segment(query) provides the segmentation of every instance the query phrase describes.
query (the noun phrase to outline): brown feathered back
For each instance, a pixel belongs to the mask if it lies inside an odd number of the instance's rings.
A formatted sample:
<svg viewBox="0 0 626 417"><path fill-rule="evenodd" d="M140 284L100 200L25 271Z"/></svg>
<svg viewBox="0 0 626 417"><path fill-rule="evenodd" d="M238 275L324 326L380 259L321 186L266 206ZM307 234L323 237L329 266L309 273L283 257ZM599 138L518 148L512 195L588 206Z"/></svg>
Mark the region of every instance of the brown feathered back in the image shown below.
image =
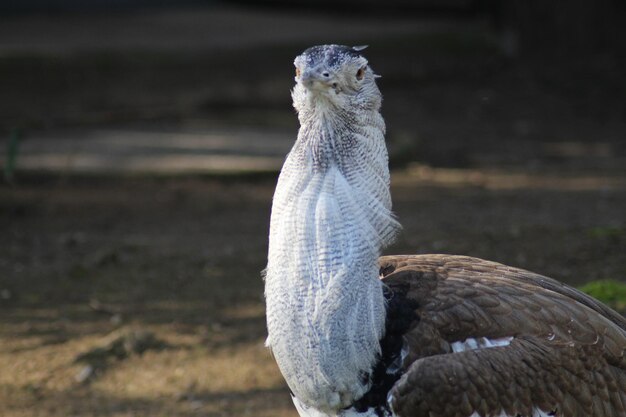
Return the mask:
<svg viewBox="0 0 626 417"><path fill-rule="evenodd" d="M405 373L390 391L392 408L399 417L431 416L450 417L467 417L475 413L482 416L499 415L502 411L511 416L533 416L540 410L546 415L573 417L626 417L626 319L622 316L585 294L549 278L519 269L470 257L442 255L382 256L380 263L383 280L393 295L412 304L416 316L404 335L405 349L402 366ZM510 340L506 346L472 349L453 352L453 346L467 339Z"/></svg>

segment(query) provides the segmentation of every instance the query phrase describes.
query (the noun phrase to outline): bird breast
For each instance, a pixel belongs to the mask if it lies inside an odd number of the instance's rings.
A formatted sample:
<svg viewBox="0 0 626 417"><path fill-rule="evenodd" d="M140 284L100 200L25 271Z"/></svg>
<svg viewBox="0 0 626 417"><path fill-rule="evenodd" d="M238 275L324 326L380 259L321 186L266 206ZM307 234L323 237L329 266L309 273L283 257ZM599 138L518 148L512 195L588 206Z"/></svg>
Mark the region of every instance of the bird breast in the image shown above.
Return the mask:
<svg viewBox="0 0 626 417"><path fill-rule="evenodd" d="M296 143L285 163L278 182L272 209L266 287L268 343L285 378L294 394L304 403L329 412L347 406L366 392L369 387L369 373L380 351L379 340L383 337L385 321L385 302L378 274L377 260L382 246L392 239L399 227L390 213L389 177L386 153L372 152L372 147L385 148L381 129L342 129L327 121L313 126L302 126Z"/></svg>

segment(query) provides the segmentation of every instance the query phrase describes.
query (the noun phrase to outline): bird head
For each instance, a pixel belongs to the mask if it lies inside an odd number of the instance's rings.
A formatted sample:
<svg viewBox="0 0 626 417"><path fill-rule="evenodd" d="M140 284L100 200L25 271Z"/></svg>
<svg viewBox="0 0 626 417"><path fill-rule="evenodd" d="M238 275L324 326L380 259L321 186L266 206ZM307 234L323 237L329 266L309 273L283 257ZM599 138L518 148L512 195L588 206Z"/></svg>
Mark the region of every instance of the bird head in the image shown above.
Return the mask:
<svg viewBox="0 0 626 417"><path fill-rule="evenodd" d="M375 82L377 77L369 66L367 59L362 56L361 52L366 46L351 47L339 45L323 45L312 47L306 50L294 60L296 84L292 92L295 109L299 112L326 107L345 110L365 107L377 110L380 106L381 96Z"/></svg>

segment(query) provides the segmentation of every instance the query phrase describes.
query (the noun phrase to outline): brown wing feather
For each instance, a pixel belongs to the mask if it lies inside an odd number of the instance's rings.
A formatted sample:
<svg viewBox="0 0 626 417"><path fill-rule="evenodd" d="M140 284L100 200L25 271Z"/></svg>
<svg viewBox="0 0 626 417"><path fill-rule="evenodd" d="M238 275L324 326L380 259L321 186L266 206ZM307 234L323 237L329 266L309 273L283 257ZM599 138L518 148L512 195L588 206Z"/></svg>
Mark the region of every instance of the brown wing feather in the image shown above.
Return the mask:
<svg viewBox="0 0 626 417"><path fill-rule="evenodd" d="M416 319L404 337L408 350L403 365L405 373L391 391L393 408L399 417L435 416L446 417L466 417L477 411L481 416L496 415L503 411L512 416L530 417L534 407L566 417L626 417L626 319L590 297L554 280L522 270L470 257L439 255L382 257L380 261L384 282L394 293L404 297L416 306ZM507 346L452 353L451 343L482 337L491 339L513 336L514 340Z"/></svg>

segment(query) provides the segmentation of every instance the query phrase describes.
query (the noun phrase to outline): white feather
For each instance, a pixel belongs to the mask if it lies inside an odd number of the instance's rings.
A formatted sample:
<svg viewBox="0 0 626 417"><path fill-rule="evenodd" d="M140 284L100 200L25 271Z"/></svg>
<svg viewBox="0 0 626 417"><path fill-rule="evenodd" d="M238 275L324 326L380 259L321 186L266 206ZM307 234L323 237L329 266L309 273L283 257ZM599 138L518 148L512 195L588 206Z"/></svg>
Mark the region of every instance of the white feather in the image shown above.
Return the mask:
<svg viewBox="0 0 626 417"><path fill-rule="evenodd" d="M463 341L454 342L450 344L453 352L463 352L463 351L480 349L507 346L510 344L513 339L513 335L508 337L490 339L485 337L473 338L469 338Z"/></svg>

